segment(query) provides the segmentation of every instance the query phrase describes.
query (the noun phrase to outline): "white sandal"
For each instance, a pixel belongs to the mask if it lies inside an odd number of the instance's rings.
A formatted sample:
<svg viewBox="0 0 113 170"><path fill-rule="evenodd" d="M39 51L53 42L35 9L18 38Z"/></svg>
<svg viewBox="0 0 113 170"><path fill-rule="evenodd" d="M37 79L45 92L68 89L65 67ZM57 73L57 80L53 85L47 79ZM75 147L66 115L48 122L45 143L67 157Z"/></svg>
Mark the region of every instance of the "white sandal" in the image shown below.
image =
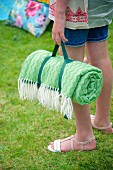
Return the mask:
<svg viewBox="0 0 113 170"><path fill-rule="evenodd" d="M100 130L104 133L108 134L112 134L113 132L112 123L109 124L111 125L104 127L98 127L94 125L94 121L95 117L94 115L90 115L92 126L94 128Z"/></svg>
<svg viewBox="0 0 113 170"><path fill-rule="evenodd" d="M61 151L61 147L60 146L61 142L63 142L67 140L71 140L71 150L79 150L83 151L88 150L94 150L95 148L95 147L92 149L93 148L89 149L84 149L84 145L86 145L90 143L95 140L95 137L93 137L88 140L83 142L79 142L79 141L75 139L74 135L71 136L62 140L60 139L54 141L54 150L51 146L51 143L48 147L48 151L49 150L52 152L64 152L62 151ZM76 142L79 146L80 144L80 149L78 149L74 148L74 142Z"/></svg>

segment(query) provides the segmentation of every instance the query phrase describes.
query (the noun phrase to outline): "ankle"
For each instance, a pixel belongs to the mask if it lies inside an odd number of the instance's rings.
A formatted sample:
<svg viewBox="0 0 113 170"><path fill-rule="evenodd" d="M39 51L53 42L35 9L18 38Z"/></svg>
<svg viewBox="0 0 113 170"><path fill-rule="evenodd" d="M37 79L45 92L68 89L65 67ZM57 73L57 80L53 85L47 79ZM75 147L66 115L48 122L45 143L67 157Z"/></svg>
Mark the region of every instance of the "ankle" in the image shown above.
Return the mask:
<svg viewBox="0 0 113 170"><path fill-rule="evenodd" d="M76 132L75 137L78 141L83 142L88 140L92 138L94 138L94 137L93 133L89 131L90 132L85 133L87 132L81 132L81 133L77 131Z"/></svg>
<svg viewBox="0 0 113 170"><path fill-rule="evenodd" d="M95 126L102 127L110 126L111 125L110 122L109 116L104 117L100 117L95 115L95 117L94 122Z"/></svg>

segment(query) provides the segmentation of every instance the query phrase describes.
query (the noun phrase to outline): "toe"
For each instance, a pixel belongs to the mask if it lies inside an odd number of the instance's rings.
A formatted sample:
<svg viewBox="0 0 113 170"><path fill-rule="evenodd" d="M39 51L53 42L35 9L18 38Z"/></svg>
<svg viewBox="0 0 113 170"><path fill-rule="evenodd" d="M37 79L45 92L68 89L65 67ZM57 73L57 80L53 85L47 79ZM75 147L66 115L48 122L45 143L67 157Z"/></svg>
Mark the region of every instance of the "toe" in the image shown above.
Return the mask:
<svg viewBox="0 0 113 170"><path fill-rule="evenodd" d="M52 145L54 143L52 142L49 144Z"/></svg>
<svg viewBox="0 0 113 170"><path fill-rule="evenodd" d="M54 142L50 142L52 143L50 144L52 149L54 149Z"/></svg>

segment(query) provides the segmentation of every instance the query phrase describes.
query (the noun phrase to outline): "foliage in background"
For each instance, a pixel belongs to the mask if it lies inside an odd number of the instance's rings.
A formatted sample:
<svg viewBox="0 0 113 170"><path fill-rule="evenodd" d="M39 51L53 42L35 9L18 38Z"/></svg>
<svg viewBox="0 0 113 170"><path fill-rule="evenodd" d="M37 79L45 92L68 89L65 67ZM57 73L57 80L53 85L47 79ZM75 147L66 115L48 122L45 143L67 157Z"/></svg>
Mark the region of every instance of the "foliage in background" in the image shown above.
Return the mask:
<svg viewBox="0 0 113 170"><path fill-rule="evenodd" d="M54 46L53 42L51 38L51 34L52 22L46 31L40 38L36 38L28 33L24 31L14 27L9 27L3 24L5 23L0 21L0 164L0 170L104 170L102 169L109 170L113 169L113 135L106 135L99 131L93 130L97 141L97 149L93 151L79 152L57 153L55 154L48 151L47 147L50 142L61 137L61 138L69 136L75 133L75 123L74 119L70 120L65 120L61 114L54 111L51 111L43 107L36 102L22 101L19 98L17 86L17 81L20 71L23 62L28 55L32 52L38 49L43 49L47 50L52 51ZM109 30L109 52L111 60L113 66L113 23ZM113 94L112 92L111 105L111 120L113 123ZM91 106L91 113L95 113L95 101Z"/></svg>

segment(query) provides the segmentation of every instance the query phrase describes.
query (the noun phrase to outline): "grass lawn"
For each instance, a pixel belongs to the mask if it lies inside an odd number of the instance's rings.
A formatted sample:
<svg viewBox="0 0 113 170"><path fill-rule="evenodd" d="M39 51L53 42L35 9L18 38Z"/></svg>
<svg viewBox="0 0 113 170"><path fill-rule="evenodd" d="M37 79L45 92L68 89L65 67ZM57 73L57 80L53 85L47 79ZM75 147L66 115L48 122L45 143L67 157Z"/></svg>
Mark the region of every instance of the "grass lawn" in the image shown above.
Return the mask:
<svg viewBox="0 0 113 170"><path fill-rule="evenodd" d="M52 24L50 24L47 30L40 38L36 38L28 33L24 31L14 27L5 26L4 22L0 22L0 113L0 170L104 170L113 170L113 135L106 135L99 131L93 130L97 141L97 149L93 151L80 152L56 153L52 153L47 150L47 147L50 142L56 139L66 137L71 135L75 133L75 123L74 119L70 120L64 119L62 115L54 111L50 111L37 103L39 102L20 101L17 86L17 81L20 71L23 62L28 55L32 52L38 49L43 49L47 50L52 51L54 46L53 42L51 38L51 32ZM109 29L109 52L113 67L113 23ZM113 94L112 92L111 105L111 120L113 123ZM95 101L91 106L91 113L95 113Z"/></svg>

